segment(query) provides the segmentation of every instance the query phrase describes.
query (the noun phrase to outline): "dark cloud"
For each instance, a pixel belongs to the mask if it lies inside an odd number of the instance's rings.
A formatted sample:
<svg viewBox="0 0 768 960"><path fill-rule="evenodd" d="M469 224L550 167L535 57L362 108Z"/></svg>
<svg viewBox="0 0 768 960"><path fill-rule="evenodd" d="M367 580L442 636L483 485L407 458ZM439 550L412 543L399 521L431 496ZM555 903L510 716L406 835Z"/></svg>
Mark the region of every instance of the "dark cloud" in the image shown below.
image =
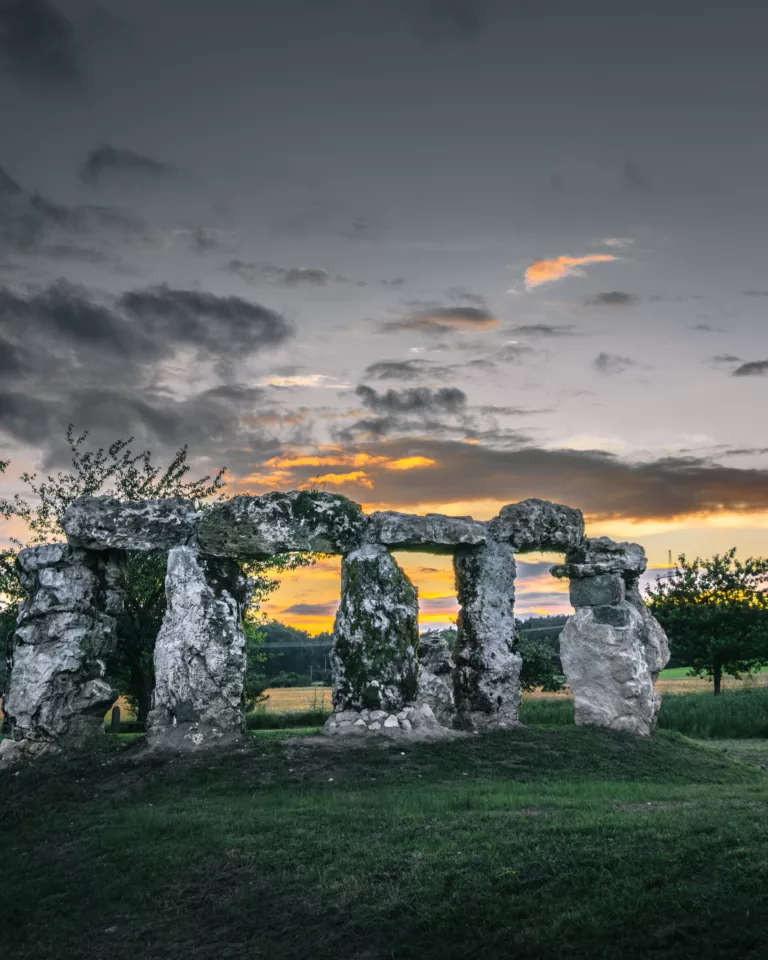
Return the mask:
<svg viewBox="0 0 768 960"><path fill-rule="evenodd" d="M595 367L603 374L619 374L633 367L640 366L637 362L629 358L603 352L598 355L594 362Z"/></svg>
<svg viewBox="0 0 768 960"><path fill-rule="evenodd" d="M463 287L450 287L446 292L446 297L451 300L458 303L465 303L482 309L486 309L486 299L482 295L474 293Z"/></svg>
<svg viewBox="0 0 768 960"><path fill-rule="evenodd" d="M756 298L761 298L768 297L768 290L746 290L742 292L744 296Z"/></svg>
<svg viewBox="0 0 768 960"><path fill-rule="evenodd" d="M763 376L768 374L768 360L756 361L748 362L743 364L733 371L732 376L740 377L753 376Z"/></svg>
<svg viewBox="0 0 768 960"><path fill-rule="evenodd" d="M693 457L672 457L635 463L598 451L550 450L527 445L502 451L483 444L469 444L455 440L419 437L395 438L359 445L356 450L391 460L419 456L435 461L435 467L401 473L374 466L366 468L374 487L366 492L366 499L389 504L395 509L413 505L492 499L506 503L536 497L577 506L592 520L670 520L698 514L747 513L768 510L768 470L740 469ZM354 498L358 492L352 484L339 490Z"/></svg>
<svg viewBox="0 0 768 960"><path fill-rule="evenodd" d="M172 342L183 342L223 356L242 353L249 354L265 347L278 345L284 342L293 332L285 318L270 309L234 296L221 297L205 292L172 289L167 286L159 286L151 289L127 292L118 299L118 308L150 326L155 339L167 338Z"/></svg>
<svg viewBox="0 0 768 960"><path fill-rule="evenodd" d="M399 277L395 277L393 278L383 279L379 281L381 285L389 287L397 288L406 285L407 281L403 278Z"/></svg>
<svg viewBox="0 0 768 960"><path fill-rule="evenodd" d="M707 333L712 332L728 332L725 329L712 326L710 323L702 322L692 326L690 329L697 332Z"/></svg>
<svg viewBox="0 0 768 960"><path fill-rule="evenodd" d="M397 320L383 322L379 327L383 332L414 331L433 333L444 333L454 330L469 329L480 330L495 327L499 322L488 309L469 306L436 306L417 311Z"/></svg>
<svg viewBox="0 0 768 960"><path fill-rule="evenodd" d="M77 246L72 238L86 238L97 239L103 243L106 239L135 240L146 241L150 235L149 229L143 221L133 215L114 207L86 204L72 206L60 204L40 194L27 191L6 171L0 168L0 252L4 249L27 255L49 254L58 246L69 247Z"/></svg>
<svg viewBox="0 0 768 960"><path fill-rule="evenodd" d="M81 79L80 53L74 26L50 0L0 0L0 72L6 72L18 78L40 81L50 85L75 84Z"/></svg>
<svg viewBox="0 0 768 960"><path fill-rule="evenodd" d="M451 413L460 412L466 405L467 398L464 392L454 387L441 388L434 390L424 387L401 390L391 389L381 394L369 386L359 385L355 392L365 407L377 413L396 414L426 414L438 412Z"/></svg>
<svg viewBox="0 0 768 960"><path fill-rule="evenodd" d="M80 169L80 177L84 182L94 185L102 183L105 178L123 174L141 175L154 178L163 178L178 174L179 170L175 165L126 149L116 148L108 144L103 144L90 152Z"/></svg>
<svg viewBox="0 0 768 960"><path fill-rule="evenodd" d="M339 601L329 601L327 602L316 602L318 603L304 602L296 603L281 612L288 613L301 616L331 616L335 614L339 605Z"/></svg>
<svg viewBox="0 0 768 960"><path fill-rule="evenodd" d="M442 379L454 375L451 367L438 365L426 360L392 360L378 361L368 366L363 373L367 379L413 381L417 380Z"/></svg>
<svg viewBox="0 0 768 960"><path fill-rule="evenodd" d="M320 268L278 266L270 263L250 263L234 257L223 268L250 283L257 284L261 281L288 288L303 286L326 287L333 283L366 286L366 281L352 279L342 275L333 275L324 269Z"/></svg>
<svg viewBox="0 0 768 960"><path fill-rule="evenodd" d="M263 392L250 386L231 383L200 389L199 373L187 384L180 378L172 391L163 386L162 365L184 351L216 373L222 364L233 365L239 359L284 342L292 333L292 327L277 313L238 298L161 287L127 292L118 298L98 297L82 287L60 282L30 293L0 287L0 351L3 355L1 431L27 443L55 444L69 421L111 438L130 432L150 442L173 444L178 437L195 437L215 443L241 435L241 413L250 413L262 403Z"/></svg>
<svg viewBox="0 0 768 960"><path fill-rule="evenodd" d="M722 456L761 456L768 453L768 447L758 447L756 448L734 448L722 451Z"/></svg>
<svg viewBox="0 0 768 960"><path fill-rule="evenodd" d="M215 229L202 226L190 231L188 235L190 248L198 255L203 255L220 251L226 249L226 245L223 241L222 236L222 231Z"/></svg>
<svg viewBox="0 0 768 960"><path fill-rule="evenodd" d="M639 297L633 294L617 291L611 291L598 293L595 297L591 298L586 301L586 305L591 306L616 306L620 307L634 305L639 302Z"/></svg>
<svg viewBox="0 0 768 960"><path fill-rule="evenodd" d="M719 354L706 361L714 366L724 366L742 362L741 358L737 356L729 354Z"/></svg>
<svg viewBox="0 0 768 960"><path fill-rule="evenodd" d="M571 336L575 335L573 325L553 325L542 323L537 324L530 324L516 325L508 328L508 332L514 336L537 338L549 338Z"/></svg>
<svg viewBox="0 0 768 960"><path fill-rule="evenodd" d="M390 390L381 393L361 384L356 391L364 406L375 415L336 429L333 434L343 443L356 442L363 438L379 438L411 435L460 439L477 443L490 443L500 448L519 446L529 441L528 436L504 424L504 418L514 417L520 412L518 408L489 405L469 407L465 393L454 386L434 390L424 387Z"/></svg>

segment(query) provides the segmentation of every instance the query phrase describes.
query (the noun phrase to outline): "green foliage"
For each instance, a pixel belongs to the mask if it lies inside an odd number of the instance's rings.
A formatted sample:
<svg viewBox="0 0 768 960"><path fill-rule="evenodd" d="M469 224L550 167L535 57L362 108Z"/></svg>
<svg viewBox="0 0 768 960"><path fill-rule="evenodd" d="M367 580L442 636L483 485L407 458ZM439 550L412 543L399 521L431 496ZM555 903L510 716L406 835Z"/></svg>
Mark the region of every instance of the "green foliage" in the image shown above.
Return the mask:
<svg viewBox="0 0 768 960"><path fill-rule="evenodd" d="M17 494L12 500L0 500L0 517L22 519L30 535L25 544L13 538L14 549L0 553L0 636L13 636L15 605L22 595L14 565L15 553L20 547L62 540L61 517L74 500L84 495L108 495L124 500L179 498L191 501L199 511L224 498L225 468L197 479L189 479L188 446L182 446L165 468L154 464L149 450L136 454L131 449L132 439L116 441L107 448L85 450L87 432L76 438L71 424L65 436L72 456L72 469L39 480L37 474L23 473L20 478L29 491L29 500ZM166 609L164 582L167 562L165 554L129 554L126 561L125 609L118 619L116 650L107 663L107 677L132 703L141 722L146 719L154 685L153 654L156 637ZM253 619L260 605L280 584L274 574L314 562L312 558L288 554L266 562L254 562L244 565L245 572L254 579L255 589L249 615ZM260 695L257 682L259 659L256 629L247 641L247 654L251 660L248 694L256 703ZM0 461L0 473L9 465Z"/></svg>
<svg viewBox="0 0 768 960"><path fill-rule="evenodd" d="M528 637L520 636L518 642L518 651L522 658L522 666L520 680L522 690L529 692L540 688L545 692L558 692L564 688L566 680L562 673L559 658L551 645L541 640Z"/></svg>
<svg viewBox="0 0 768 960"><path fill-rule="evenodd" d="M330 682L331 674L329 657L333 646L333 636L329 633L321 633L314 636L303 630L292 627L275 620L263 622L265 649L264 672L268 681L268 686L276 686L276 678L286 674L302 675L306 682L293 684L300 686L307 686L312 682Z"/></svg>
<svg viewBox="0 0 768 960"><path fill-rule="evenodd" d="M768 558L749 558L743 562L736 559L734 548L721 555L689 562L683 554L668 577L657 576L655 584L647 592L647 605L667 633L676 660L690 665L692 674L714 679L714 694L719 694L723 674L738 678L745 673L749 674L768 660Z"/></svg>
<svg viewBox="0 0 768 960"><path fill-rule="evenodd" d="M263 650L265 633L263 629L251 618L244 623L246 667L244 683L244 694L247 710L253 710L257 704L267 699L263 694L268 685L264 671L264 663L266 659L266 655Z"/></svg>

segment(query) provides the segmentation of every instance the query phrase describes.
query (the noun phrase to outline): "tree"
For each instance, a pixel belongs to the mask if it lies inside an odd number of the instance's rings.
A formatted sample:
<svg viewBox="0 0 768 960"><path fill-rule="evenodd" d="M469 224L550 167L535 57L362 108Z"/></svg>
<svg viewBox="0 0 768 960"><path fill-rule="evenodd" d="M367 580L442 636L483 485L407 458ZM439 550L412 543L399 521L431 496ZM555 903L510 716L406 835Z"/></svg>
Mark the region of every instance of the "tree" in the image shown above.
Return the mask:
<svg viewBox="0 0 768 960"><path fill-rule="evenodd" d="M16 628L19 602L22 598L22 593L15 569L15 551L11 548L0 549L0 697L4 691L11 653L12 638ZM5 501L0 501L0 516L10 519ZM5 471L10 462L0 460L0 475Z"/></svg>
<svg viewBox="0 0 768 960"><path fill-rule="evenodd" d="M531 692L540 688L544 692L552 693L560 691L565 687L566 679L562 674L562 670L558 655L551 645L543 640L527 638L519 635L518 642L518 651L522 658L522 665L520 677L520 686L523 691Z"/></svg>
<svg viewBox="0 0 768 960"><path fill-rule="evenodd" d="M768 662L768 558L749 558L742 562L735 558L736 547L723 554L690 562L682 554L669 576L657 576L655 584L647 589L647 605L667 633L676 659L689 665L693 676L704 676L714 681L714 694L720 694L723 674L738 678L745 673L749 674Z"/></svg>
<svg viewBox="0 0 768 960"><path fill-rule="evenodd" d="M181 498L191 501L198 511L224 498L225 470L189 481L188 446L180 447L166 468L153 465L151 452L133 453L130 447L133 439L117 440L106 449L90 451L83 448L88 434L76 437L71 424L65 436L72 455L72 470L51 475L39 482L36 474L23 473L20 479L28 487L31 501L18 494L11 500L0 500L0 516L20 518L31 534L26 544L15 538L10 540L14 548L63 540L61 519L69 504L83 495L110 495L122 500ZM164 586L167 561L165 554L129 554L126 559L125 607L117 622L117 641L114 652L107 664L107 677L135 706L139 721L144 721L149 710L154 683L153 657L155 641L166 609ZM314 562L311 558L288 555L265 562L245 564L245 571L255 579L254 597L248 616L253 617L260 604L280 583L271 573ZM0 610L6 610L7 629L11 637L15 627L16 609L13 605L22 595L14 567L15 548L0 553Z"/></svg>

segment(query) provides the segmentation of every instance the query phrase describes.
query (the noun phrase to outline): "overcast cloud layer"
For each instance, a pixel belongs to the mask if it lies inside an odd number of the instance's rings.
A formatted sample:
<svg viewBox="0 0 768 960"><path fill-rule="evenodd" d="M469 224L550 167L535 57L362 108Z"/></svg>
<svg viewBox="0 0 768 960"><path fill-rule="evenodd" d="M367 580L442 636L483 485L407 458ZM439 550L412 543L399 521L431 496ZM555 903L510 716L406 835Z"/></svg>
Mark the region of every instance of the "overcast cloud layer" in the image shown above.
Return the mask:
<svg viewBox="0 0 768 960"><path fill-rule="evenodd" d="M368 505L491 515L502 503L537 495L581 507L595 529L642 538L657 563L669 550L722 548L722 537L753 552L768 517L768 440L762 417L768 386L766 241L768 135L763 119L768 73L763 47L768 11L750 0L651 0L643 4L517 0L163 0L0 0L0 373L0 459L13 459L3 490L13 490L20 469L66 464L62 438L69 422L101 444L130 435L161 457L185 443L203 471L226 465L238 492L319 484Z"/></svg>

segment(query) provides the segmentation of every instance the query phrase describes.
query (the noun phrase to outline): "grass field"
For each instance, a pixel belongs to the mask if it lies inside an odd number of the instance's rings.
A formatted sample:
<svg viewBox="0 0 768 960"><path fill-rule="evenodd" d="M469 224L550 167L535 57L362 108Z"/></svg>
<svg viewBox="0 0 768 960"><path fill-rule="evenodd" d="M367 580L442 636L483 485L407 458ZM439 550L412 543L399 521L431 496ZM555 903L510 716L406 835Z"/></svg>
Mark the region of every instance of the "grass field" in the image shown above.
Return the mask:
<svg viewBox="0 0 768 960"><path fill-rule="evenodd" d="M276 688L265 690L268 697L262 708L269 712L302 711L312 709L331 709L331 688L309 687L301 688ZM712 683L703 679L687 676L689 668L683 667L662 671L656 685L661 693L712 692ZM764 685L768 685L768 668L758 672L752 680L746 678L741 680L725 678L723 682L723 689L727 691ZM537 692L528 696L550 699L554 695ZM568 691L556 696L569 697Z"/></svg>
<svg viewBox="0 0 768 960"><path fill-rule="evenodd" d="M338 749L323 739L286 739L271 732L250 737L239 753L197 758L147 758L142 746L115 746L94 758L70 758L0 774L3 808L0 827L5 883L0 905L3 957L9 960L136 960L306 960L410 960L630 958L725 960L763 957L768 919L768 781L760 769L668 733L647 741L574 727L557 730L527 729L430 744L372 744Z"/></svg>
<svg viewBox="0 0 768 960"><path fill-rule="evenodd" d="M759 687L727 691L716 697L699 693L668 694L664 696L658 720L658 729L678 732L695 739L736 739L768 737L768 687ZM572 699L549 697L531 697L525 696L521 707L520 718L523 723L553 726L570 726L575 722Z"/></svg>

